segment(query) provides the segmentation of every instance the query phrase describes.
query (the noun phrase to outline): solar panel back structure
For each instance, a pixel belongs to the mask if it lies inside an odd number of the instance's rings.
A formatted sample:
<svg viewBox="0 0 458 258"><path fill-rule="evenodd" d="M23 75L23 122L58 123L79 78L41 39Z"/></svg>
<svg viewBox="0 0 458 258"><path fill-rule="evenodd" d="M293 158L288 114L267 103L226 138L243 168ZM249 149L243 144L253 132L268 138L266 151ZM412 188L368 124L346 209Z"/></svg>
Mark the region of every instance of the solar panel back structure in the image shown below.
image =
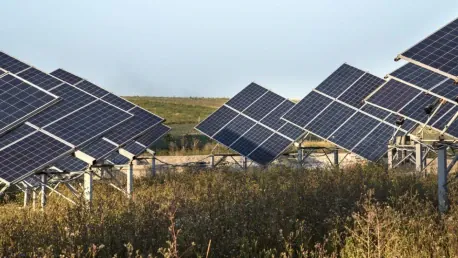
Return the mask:
<svg viewBox="0 0 458 258"><path fill-rule="evenodd" d="M431 127L437 131L445 133L454 137L458 137L458 121L452 121L453 117L457 114L457 104L458 90L452 79L414 64L409 63L392 72L388 77L388 81L370 95L366 100L367 103L384 109L422 125ZM424 111L437 107L435 112L429 115Z"/></svg>
<svg viewBox="0 0 458 258"><path fill-rule="evenodd" d="M71 84L78 89L86 91L119 108L134 115L132 119L116 126L102 138L82 148L82 152L87 151L101 159L108 157L113 151L113 145L117 149L122 148L135 156L142 153L160 138L170 131L170 128L162 124L165 120L161 117L109 92L99 86L63 69L57 69L50 74ZM143 139L145 144L136 142L137 139ZM148 135L148 137L143 137L143 135ZM128 145L128 149L125 148ZM137 148L132 148L134 146Z"/></svg>
<svg viewBox="0 0 458 258"><path fill-rule="evenodd" d="M416 65L421 66L442 75L452 79L458 82L458 19L456 19L451 22L399 55L396 60L401 59L401 58Z"/></svg>
<svg viewBox="0 0 458 258"><path fill-rule="evenodd" d="M370 161L377 161L387 152L389 141L397 129L407 134L405 128L398 128L389 118L391 113L364 103L364 98L385 82L384 80L347 64L343 64L317 87L284 115L282 119L298 128L303 129L342 148L354 153Z"/></svg>
<svg viewBox="0 0 458 258"><path fill-rule="evenodd" d="M260 165L266 165L270 163L290 147L294 140L304 133L304 130L289 127L286 122L280 120L283 114L294 105L294 103L263 87L255 83L251 83L221 107L194 128L200 132L215 140L221 144L250 159Z"/></svg>
<svg viewBox="0 0 458 258"><path fill-rule="evenodd" d="M0 67L12 70L8 72L14 72L15 81L22 80L37 88L36 83L49 90L50 94L54 91L58 91L65 97L60 97L59 101L50 107L27 119L26 127L22 126L18 127L18 132L14 133L15 129L4 134L6 145L0 148L2 159L0 163L0 177L6 184L13 184L22 180L34 173L43 169L59 159L73 152L81 146L99 137L117 125L130 119L133 115L99 98L93 96L40 71L0 51ZM74 99L82 98L77 107L71 105ZM39 119L34 116L47 118ZM74 95L75 91L79 94Z"/></svg>

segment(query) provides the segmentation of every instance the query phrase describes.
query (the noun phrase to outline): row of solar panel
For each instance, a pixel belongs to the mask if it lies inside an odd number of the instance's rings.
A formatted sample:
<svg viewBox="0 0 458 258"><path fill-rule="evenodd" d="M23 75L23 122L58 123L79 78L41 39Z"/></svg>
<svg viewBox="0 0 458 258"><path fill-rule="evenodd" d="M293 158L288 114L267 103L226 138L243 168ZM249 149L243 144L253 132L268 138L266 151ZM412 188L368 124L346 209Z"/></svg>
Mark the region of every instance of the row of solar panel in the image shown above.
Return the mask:
<svg viewBox="0 0 458 258"><path fill-rule="evenodd" d="M0 139L0 154L2 158L0 165L0 176L4 181L11 182L21 179L33 172L42 168L64 156L57 164L64 163L78 164L81 168L82 162L66 155L76 147L80 147L90 153L94 158L105 157L111 152L122 146L133 146L133 140L146 132L155 133L167 131L171 129L161 124L163 119L132 104L116 96L93 84L63 70L59 69L49 75L29 66L22 62L3 53L0 53L0 67L16 74L12 75L2 71L3 75L0 79L5 86L1 88L0 94L4 94L6 106L1 109L10 111L10 115L15 113L9 109L15 109L30 111L23 116L28 122L3 135ZM43 110L38 109L46 102L56 101ZM91 142L104 134L109 140L99 139ZM144 148L149 147L151 143L145 141ZM26 109L31 104L34 108ZM24 155L18 156L19 151ZM24 95L24 90L29 95ZM37 136L42 141L37 141Z"/></svg>

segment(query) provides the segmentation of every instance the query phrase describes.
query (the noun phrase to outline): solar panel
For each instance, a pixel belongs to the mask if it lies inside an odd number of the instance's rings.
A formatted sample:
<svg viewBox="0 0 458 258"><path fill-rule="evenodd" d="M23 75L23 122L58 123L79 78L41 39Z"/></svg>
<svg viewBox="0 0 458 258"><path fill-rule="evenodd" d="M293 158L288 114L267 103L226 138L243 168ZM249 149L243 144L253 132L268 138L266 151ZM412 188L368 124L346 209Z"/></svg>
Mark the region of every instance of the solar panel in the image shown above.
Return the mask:
<svg viewBox="0 0 458 258"><path fill-rule="evenodd" d="M25 124L23 124L13 130L9 131L0 137L0 148L2 148L7 145L24 137L36 131L34 128Z"/></svg>
<svg viewBox="0 0 458 258"><path fill-rule="evenodd" d="M384 119L390 115L391 113L388 111L376 107L371 105L365 104L361 109L361 111L365 112L376 117L380 119Z"/></svg>
<svg viewBox="0 0 458 258"><path fill-rule="evenodd" d="M379 160L387 151L388 147L387 146L390 140L393 135L393 128L385 124L381 123L381 124L357 145L352 151L353 152L370 160L375 161Z"/></svg>
<svg viewBox="0 0 458 258"><path fill-rule="evenodd" d="M150 129L144 134L140 137L135 140L147 147L151 147L155 142L161 138L167 133L171 130L171 128L162 124L159 124Z"/></svg>
<svg viewBox="0 0 458 258"><path fill-rule="evenodd" d="M330 106L325 109L321 114L311 121L311 123L306 126L305 129L312 132L317 135L326 139L333 132L342 124L354 114L355 110L337 102L333 102Z"/></svg>
<svg viewBox="0 0 458 258"><path fill-rule="evenodd" d="M448 78L439 74L433 72L429 70L411 63L408 63L391 73L390 75L417 86L427 90L431 89L440 84L444 82L444 80L448 80Z"/></svg>
<svg viewBox="0 0 458 258"><path fill-rule="evenodd" d="M431 69L436 69L441 72L452 78L458 76L458 18L418 43L414 46L401 54L400 57L405 59L408 61L424 65Z"/></svg>
<svg viewBox="0 0 458 258"><path fill-rule="evenodd" d="M330 135L328 139L333 142L350 150L354 148L359 141L365 137L376 127L380 124L380 121L373 119L370 117L361 113L357 113L353 116L345 123L337 131ZM386 141L385 145L389 144Z"/></svg>
<svg viewBox="0 0 458 258"><path fill-rule="evenodd" d="M318 93L314 91L312 91L297 104L289 111L283 116L284 119L302 128L306 126L309 122L326 108L333 100Z"/></svg>
<svg viewBox="0 0 458 258"><path fill-rule="evenodd" d="M117 150L118 146L111 143L107 141L102 138L100 138L80 148L80 152L81 151L97 160L100 159L104 158L110 153Z"/></svg>
<svg viewBox="0 0 458 258"><path fill-rule="evenodd" d="M270 147L265 150L261 145L267 141L274 134L276 139L279 137L288 141L288 146L296 139L304 134L304 130L288 124L280 118L295 104L290 101L256 84L252 83L245 88L218 110L196 126L196 129L242 155L251 159L258 164L265 165L272 161L286 148L274 148ZM261 149L270 153L264 157L260 158ZM252 152L261 147L254 155L250 155Z"/></svg>
<svg viewBox="0 0 458 258"><path fill-rule="evenodd" d="M73 85L83 80L83 79L77 76L67 72L65 70L61 69L57 69L57 70L50 73L52 75L68 83Z"/></svg>
<svg viewBox="0 0 458 258"><path fill-rule="evenodd" d="M234 142L242 135L247 131L253 126L257 123L254 121L242 115L238 115L237 117L230 122L223 128L217 133L213 136L214 139L227 146L229 146Z"/></svg>
<svg viewBox="0 0 458 258"><path fill-rule="evenodd" d="M35 68L32 67L18 74L20 77L44 89L49 90L63 83L62 81L55 78Z"/></svg>
<svg viewBox="0 0 458 258"><path fill-rule="evenodd" d="M22 71L30 67L30 66L6 54L2 52L0 52L0 68L2 68L8 71L13 73L17 73Z"/></svg>
<svg viewBox="0 0 458 258"><path fill-rule="evenodd" d="M109 164L110 163L116 165L124 165L129 163L130 161L129 159L123 156L117 152L113 152L107 160Z"/></svg>
<svg viewBox="0 0 458 258"><path fill-rule="evenodd" d="M103 97L101 98L104 100L122 109L127 111L135 107L135 105L111 93L109 93Z"/></svg>
<svg viewBox="0 0 458 258"><path fill-rule="evenodd" d="M5 74L5 72L1 70L0 71L0 76Z"/></svg>
<svg viewBox="0 0 458 258"><path fill-rule="evenodd" d="M250 159L255 161L259 164L267 164L278 157L281 154L291 145L291 141L277 134L274 134L263 143L247 157L251 158Z"/></svg>
<svg viewBox="0 0 458 258"><path fill-rule="evenodd" d="M366 73L361 70L347 64L343 64L317 87L315 89L330 96L336 98L339 96L354 83L362 76Z"/></svg>
<svg viewBox="0 0 458 258"><path fill-rule="evenodd" d="M65 172L70 172L83 171L87 166L88 168L88 164L77 158L71 155L67 155L55 162L54 166L61 170Z"/></svg>
<svg viewBox="0 0 458 258"><path fill-rule="evenodd" d="M454 105L449 103L445 103L445 105L439 109L436 115L431 119L430 124L431 125L436 128L442 131L449 122L458 111L458 107ZM457 137L458 135L454 136Z"/></svg>
<svg viewBox="0 0 458 258"><path fill-rule="evenodd" d="M46 166L69 152L73 151L71 147L41 132L37 131L37 132L12 144L0 149L0 178L8 182L14 183L31 174L42 169Z"/></svg>
<svg viewBox="0 0 458 258"><path fill-rule="evenodd" d="M338 97L338 99L344 102L357 108L359 108L364 104L363 99L375 90L386 81L373 75L368 73L366 73L361 77L347 90Z"/></svg>
<svg viewBox="0 0 458 258"><path fill-rule="evenodd" d="M72 86L67 84L64 84L51 91L54 95L60 96L61 100L60 101L43 112L41 112L34 116L29 119L28 121L40 127L42 127L65 116L79 108L84 106L96 100L97 99Z"/></svg>
<svg viewBox="0 0 458 258"><path fill-rule="evenodd" d="M428 118L428 114L425 112L425 108L427 108L427 106L432 104L439 100L438 99L438 98L434 96L422 93L423 94L420 94L416 97L412 99L409 103L400 110L399 109L399 113L404 115L412 119L421 123L425 123L426 122Z"/></svg>
<svg viewBox="0 0 458 258"><path fill-rule="evenodd" d="M262 87L255 83L251 83L250 85L245 88L235 96L229 100L226 104L226 105L231 107L239 111L243 111L254 102L264 94L268 92L268 90Z"/></svg>
<svg viewBox="0 0 458 258"><path fill-rule="evenodd" d="M124 112L102 101L98 100L82 108L59 120L44 127L49 132L75 145L80 145L105 133L117 125L132 117L132 115L126 112Z"/></svg>
<svg viewBox="0 0 458 258"><path fill-rule="evenodd" d="M396 112L406 105L414 98L422 93L421 91L417 89L395 80L391 79L386 82L383 86L366 100L368 102L376 105L390 110Z"/></svg>
<svg viewBox="0 0 458 258"><path fill-rule="evenodd" d="M124 146L123 145L123 150L124 149L130 153L134 155L138 155L142 154L146 150L145 146L138 143L134 141L129 143Z"/></svg>
<svg viewBox="0 0 458 258"><path fill-rule="evenodd" d="M31 85L22 80L21 80L10 74L8 74L0 78L0 133L13 126L24 121L28 117L41 110L43 110L60 100L56 96L37 87Z"/></svg>

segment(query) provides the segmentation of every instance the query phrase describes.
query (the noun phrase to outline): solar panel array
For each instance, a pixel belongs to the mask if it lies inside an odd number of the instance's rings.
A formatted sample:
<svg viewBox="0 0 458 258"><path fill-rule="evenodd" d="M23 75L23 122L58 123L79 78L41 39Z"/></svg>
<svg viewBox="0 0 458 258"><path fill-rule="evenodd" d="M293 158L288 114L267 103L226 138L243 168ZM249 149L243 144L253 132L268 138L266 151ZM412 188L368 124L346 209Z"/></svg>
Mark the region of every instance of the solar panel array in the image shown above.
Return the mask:
<svg viewBox="0 0 458 258"><path fill-rule="evenodd" d="M287 149L294 141L297 138L304 134L304 130L292 127L280 119L282 115L294 105L294 103L263 87L255 83L251 83L239 93L206 119L196 126L196 129L213 139L246 157L261 165L265 165L273 161Z"/></svg>
<svg viewBox="0 0 458 258"><path fill-rule="evenodd" d="M364 98L383 84L384 80L347 64L343 64L316 88L283 116L284 120L319 137L329 141L342 148L355 153L364 158L373 161L379 160L387 151L387 146L397 127L390 117L390 112L364 104ZM406 133L416 125L412 124L410 128L399 128L402 132Z"/></svg>
<svg viewBox="0 0 458 258"><path fill-rule="evenodd" d="M151 141L155 141L170 129L161 123L165 120L144 110L125 100L79 77L60 69L50 75L28 65L23 62L4 53L0 52L0 75L0 180L6 183L16 183L45 168L53 165L62 171L80 171L89 165L71 155L77 149L96 159L101 159L106 157L111 153L149 132L149 137L142 138L146 144L138 144L145 150L151 145ZM114 139L123 141L116 142L103 138L110 133L115 135ZM122 129L130 132L121 133ZM141 151L137 147L136 154ZM2 128L8 128L2 132Z"/></svg>

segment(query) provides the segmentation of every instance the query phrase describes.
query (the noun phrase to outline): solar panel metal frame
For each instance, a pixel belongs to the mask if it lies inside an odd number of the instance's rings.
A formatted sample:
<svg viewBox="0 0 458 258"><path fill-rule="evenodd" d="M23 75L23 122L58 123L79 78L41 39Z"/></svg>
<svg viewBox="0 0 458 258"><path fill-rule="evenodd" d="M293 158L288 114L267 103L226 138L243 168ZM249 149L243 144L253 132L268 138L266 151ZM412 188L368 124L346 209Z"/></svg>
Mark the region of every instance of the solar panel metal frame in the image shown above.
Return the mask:
<svg viewBox="0 0 458 258"><path fill-rule="evenodd" d="M414 64L429 70L447 77L454 80L458 83L458 73L457 75L453 75L436 68L430 66L421 62L405 56L403 54L405 53L425 40L449 25L457 21L458 19L458 18L457 18L446 24L422 39L405 50L400 53L402 54L398 54L394 61L401 59ZM458 69L458 66L457 68L454 69Z"/></svg>
<svg viewBox="0 0 458 258"><path fill-rule="evenodd" d="M268 164L276 160L280 156L288 149L289 149L296 140L278 132L283 127L287 124L285 123L276 130L260 122L275 110L282 105L286 101L291 101L283 97L285 99L266 114L258 121L244 113L242 113L250 107L265 95L269 92L276 93L269 90L257 84L255 84L267 90L262 94L254 101L244 109L240 111L226 104L232 99L232 98L227 101L222 107L228 108L237 113L237 115L223 126L216 132L211 136L196 127L201 124L219 110L218 109L211 113L206 119L202 120L199 124L194 127L196 130L219 143L240 154L241 156L249 158L250 155L275 134L279 135L292 142L289 145L271 161ZM238 116L243 116L255 122L253 126L244 133L240 135L238 139L237 139L229 146L219 141L213 137L217 134L236 118ZM268 130L272 131L272 135L271 135L253 149L249 154L245 155L241 153L236 150L230 147L240 139L258 124Z"/></svg>

